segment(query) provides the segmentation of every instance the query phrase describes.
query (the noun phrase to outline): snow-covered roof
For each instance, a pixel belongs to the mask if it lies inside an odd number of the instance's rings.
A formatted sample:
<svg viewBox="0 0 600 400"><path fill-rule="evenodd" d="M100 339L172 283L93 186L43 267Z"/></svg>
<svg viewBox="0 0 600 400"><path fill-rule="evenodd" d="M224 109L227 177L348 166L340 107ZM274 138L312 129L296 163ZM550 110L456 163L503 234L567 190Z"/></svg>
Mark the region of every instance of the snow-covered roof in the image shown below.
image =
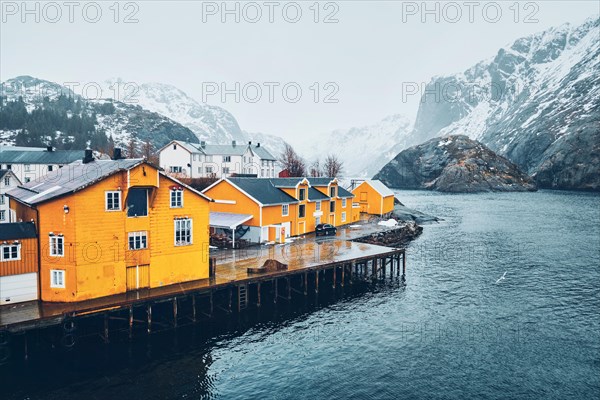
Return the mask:
<svg viewBox="0 0 600 400"><path fill-rule="evenodd" d="M383 197L394 196L394 192L379 180L366 180L365 182L367 183L374 189Z"/></svg>
<svg viewBox="0 0 600 400"><path fill-rule="evenodd" d="M248 221L253 218L253 215L247 214L242 214L219 212L210 212L209 217L209 223L211 227L219 228L234 229L238 226Z"/></svg>

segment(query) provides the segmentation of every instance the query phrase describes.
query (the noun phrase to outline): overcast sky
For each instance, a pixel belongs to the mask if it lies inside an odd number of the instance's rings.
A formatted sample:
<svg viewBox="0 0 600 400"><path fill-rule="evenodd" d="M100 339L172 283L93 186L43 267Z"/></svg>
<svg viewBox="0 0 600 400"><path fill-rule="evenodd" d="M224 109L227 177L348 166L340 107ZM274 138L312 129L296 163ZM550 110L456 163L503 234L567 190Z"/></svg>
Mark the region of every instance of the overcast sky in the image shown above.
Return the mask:
<svg viewBox="0 0 600 400"><path fill-rule="evenodd" d="M55 7L29 4L32 14L25 14L19 2L2 2L2 24L0 30L0 77L2 81L20 75L29 75L57 82L93 82L116 76L136 83L159 82L175 85L196 99L224 107L235 115L243 129L279 135L293 142L333 129L372 124L389 114L402 113L414 118L418 103L418 95L403 99L403 84L409 82L426 83L433 76L462 71L480 60L494 56L498 48L519 37L568 22L577 24L600 12L597 1L552 1L520 2L516 8L512 2L476 2L471 9L461 1L450 4L427 2L430 14L423 14L422 2L378 1L349 1L321 2L316 8L313 2L273 2L273 6L260 2L250 4L229 2L227 7L240 12L222 15L222 2L174 2L158 1L121 3L117 14L112 2L79 2L72 12L73 23L69 21L69 8L61 5L59 17ZM240 88L239 103L231 93L222 103L220 86L235 91L237 81ZM262 92L262 98L256 102L257 86ZM296 88L301 88L302 95L298 99ZM97 3L102 14L97 18Z"/></svg>

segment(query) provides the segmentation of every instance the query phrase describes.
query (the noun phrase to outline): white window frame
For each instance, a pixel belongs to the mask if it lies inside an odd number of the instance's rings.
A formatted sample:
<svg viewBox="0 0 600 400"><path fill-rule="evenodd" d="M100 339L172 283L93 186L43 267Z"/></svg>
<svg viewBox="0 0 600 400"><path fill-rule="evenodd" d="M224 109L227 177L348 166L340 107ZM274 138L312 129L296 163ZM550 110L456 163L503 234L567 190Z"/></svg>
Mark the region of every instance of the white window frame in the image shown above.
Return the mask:
<svg viewBox="0 0 600 400"><path fill-rule="evenodd" d="M206 174L210 174L214 173L213 166L205 166L205 172Z"/></svg>
<svg viewBox="0 0 600 400"><path fill-rule="evenodd" d="M21 260L21 244L19 243L14 243L12 244L6 244L0 245L0 261L2 262L17 261ZM17 248L17 253L16 257L12 257L12 252L10 248L15 247ZM7 259L4 255L4 249L9 247L9 256Z"/></svg>
<svg viewBox="0 0 600 400"><path fill-rule="evenodd" d="M0 221L5 221L6 219L6 210L0 210Z"/></svg>
<svg viewBox="0 0 600 400"><path fill-rule="evenodd" d="M147 231L139 231L135 232L128 232L128 250L142 250L148 248L148 244ZM131 245L131 240L133 237L133 248ZM139 248L138 246L139 243Z"/></svg>
<svg viewBox="0 0 600 400"><path fill-rule="evenodd" d="M24 167L24 171L26 172L30 172L32 170L31 165L32 164L25 164Z"/></svg>
<svg viewBox="0 0 600 400"><path fill-rule="evenodd" d="M337 197L337 188L335 186L331 186L329 192L330 197L332 198Z"/></svg>
<svg viewBox="0 0 600 400"><path fill-rule="evenodd" d="M223 158L223 162L228 163L226 162L231 162L231 156L224 156Z"/></svg>
<svg viewBox="0 0 600 400"><path fill-rule="evenodd" d="M316 201L315 206L315 211L321 211L321 201Z"/></svg>
<svg viewBox="0 0 600 400"><path fill-rule="evenodd" d="M171 173L182 173L183 171L183 167L179 166L170 166L169 171Z"/></svg>
<svg viewBox="0 0 600 400"><path fill-rule="evenodd" d="M298 199L299 201L303 201L306 200L306 192L307 194L306 188L299 188L298 191ZM300 194L302 193L303 195Z"/></svg>
<svg viewBox="0 0 600 400"><path fill-rule="evenodd" d="M5 203L5 196L4 194L0 194L0 205L4 205Z"/></svg>
<svg viewBox="0 0 600 400"><path fill-rule="evenodd" d="M183 197L183 189L171 189L170 192L170 208L183 208L184 201ZM177 194L179 194L179 199L175 198L175 203L173 202L174 198L173 196L177 197Z"/></svg>
<svg viewBox="0 0 600 400"><path fill-rule="evenodd" d="M108 212L117 211L121 211L121 192L119 191L105 191L105 211L110 211ZM114 195L117 195L118 199L117 203L118 207L119 208L109 208L109 195L113 195L113 199L112 200L114 205Z"/></svg>
<svg viewBox="0 0 600 400"><path fill-rule="evenodd" d="M282 204L282 216L289 216L289 205L287 204Z"/></svg>
<svg viewBox="0 0 600 400"><path fill-rule="evenodd" d="M64 270L50 270L50 287L53 288L63 288L63 289L67 286L65 285L66 271Z"/></svg>
<svg viewBox="0 0 600 400"><path fill-rule="evenodd" d="M10 177L6 177L5 176L4 181L5 186L10 186Z"/></svg>
<svg viewBox="0 0 600 400"><path fill-rule="evenodd" d="M181 218L183 219L178 219L174 220L174 245L177 246L185 246L192 245L193 243L193 220L190 218ZM177 237L178 227L185 222L189 222L190 226L189 227L190 232L189 233L189 241L177 241Z"/></svg>
<svg viewBox="0 0 600 400"><path fill-rule="evenodd" d="M341 222L346 222L346 212L342 212L341 215Z"/></svg>
<svg viewBox="0 0 600 400"><path fill-rule="evenodd" d="M348 199L344 198L342 200L342 208L346 208L347 206L347 200Z"/></svg>
<svg viewBox="0 0 600 400"><path fill-rule="evenodd" d="M55 257L64 257L64 236L56 235L50 235L49 238L49 252L50 256ZM53 244L53 241L57 242L55 243L57 244ZM58 251L57 250L60 249L60 255Z"/></svg>

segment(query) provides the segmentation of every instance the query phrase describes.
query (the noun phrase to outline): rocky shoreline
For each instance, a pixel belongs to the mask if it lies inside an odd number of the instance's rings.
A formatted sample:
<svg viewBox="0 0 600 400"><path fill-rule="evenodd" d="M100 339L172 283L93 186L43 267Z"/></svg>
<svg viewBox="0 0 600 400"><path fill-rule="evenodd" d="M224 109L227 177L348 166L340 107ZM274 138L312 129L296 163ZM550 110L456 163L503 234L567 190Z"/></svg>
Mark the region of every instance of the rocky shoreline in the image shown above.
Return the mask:
<svg viewBox="0 0 600 400"><path fill-rule="evenodd" d="M396 248L402 248L422 234L423 228L414 221L410 221L395 228L370 234L359 238L354 239L352 241Z"/></svg>

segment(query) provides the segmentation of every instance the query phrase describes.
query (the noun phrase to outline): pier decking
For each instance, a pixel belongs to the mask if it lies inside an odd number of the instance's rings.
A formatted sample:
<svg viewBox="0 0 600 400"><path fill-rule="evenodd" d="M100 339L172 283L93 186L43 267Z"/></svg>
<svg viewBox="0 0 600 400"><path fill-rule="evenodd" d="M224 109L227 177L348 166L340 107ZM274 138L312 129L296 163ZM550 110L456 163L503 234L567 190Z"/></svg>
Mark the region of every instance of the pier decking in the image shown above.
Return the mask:
<svg viewBox="0 0 600 400"><path fill-rule="evenodd" d="M105 320L102 328L97 333L108 343L111 329L111 319L127 321L124 329L121 323L119 330L129 329L129 336L133 336L134 326L145 325L147 333L151 333L153 324L152 306L168 302L168 317L175 327L180 319L196 321L197 315L211 316L216 308L227 313L244 310L250 306L259 307L267 301L274 303L283 300L290 301L293 293L306 295L319 292L319 286L328 285L333 288L350 284L357 279L376 279L397 276L404 276L406 264L404 249L397 249L356 242L348 240L377 229L368 223L359 229L342 228L335 237L315 238L311 235L295 239L292 243L262 246L238 250L219 250L210 255L216 262L215 276L208 279L131 292L73 303L52 303L37 301L0 307L0 334L24 337L25 343L29 331L55 327L63 329L68 344L76 342L71 329L83 318L94 317ZM268 259L274 259L288 265L287 270L254 274L247 273L247 267L261 265Z"/></svg>

